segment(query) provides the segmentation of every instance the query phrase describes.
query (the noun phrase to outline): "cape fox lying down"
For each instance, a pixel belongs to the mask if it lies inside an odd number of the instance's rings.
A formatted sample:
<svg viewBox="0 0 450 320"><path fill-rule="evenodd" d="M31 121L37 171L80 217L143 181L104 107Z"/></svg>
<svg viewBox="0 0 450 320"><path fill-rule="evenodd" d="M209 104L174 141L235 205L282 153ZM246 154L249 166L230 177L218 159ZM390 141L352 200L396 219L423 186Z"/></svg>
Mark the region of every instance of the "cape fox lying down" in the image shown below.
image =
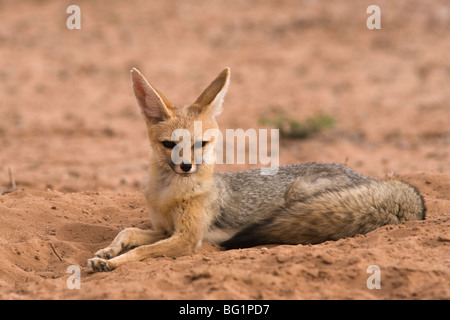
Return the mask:
<svg viewBox="0 0 450 320"><path fill-rule="evenodd" d="M134 92L146 125L152 151L149 166L149 176L144 189L152 225L152 230L129 228L122 230L107 248L97 251L94 258L88 260L88 267L94 271L110 271L127 262L142 260L149 257L166 256L176 257L190 254L206 240L227 248L240 248L265 244L313 244L366 233L386 224L397 224L410 220L424 219L426 211L422 197L414 187L396 180L382 181L361 175L342 165L331 163L309 163L279 167L275 175L261 175L259 170L230 173L214 173L214 162L204 162L198 164L192 157L177 164L172 161L171 153L177 142L171 139L174 130L181 128L191 132L190 146L204 149L206 157L214 157L214 139L206 140L193 134L194 121L201 121L203 131L218 128L215 117L221 113L223 101L229 84L230 71L227 67L205 90L193 104L180 110L170 103L163 94L152 86L137 69L130 70Z"/></svg>

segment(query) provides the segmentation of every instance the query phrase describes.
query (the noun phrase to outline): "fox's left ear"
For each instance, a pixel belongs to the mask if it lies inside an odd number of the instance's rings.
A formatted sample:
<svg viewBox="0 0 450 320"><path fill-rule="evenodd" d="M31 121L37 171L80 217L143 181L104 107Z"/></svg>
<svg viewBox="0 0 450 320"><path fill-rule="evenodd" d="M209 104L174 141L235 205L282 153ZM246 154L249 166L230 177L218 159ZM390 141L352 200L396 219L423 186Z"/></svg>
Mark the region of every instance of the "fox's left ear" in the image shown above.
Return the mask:
<svg viewBox="0 0 450 320"><path fill-rule="evenodd" d="M206 114L212 117L219 115L223 111L222 105L229 85L230 79L230 68L226 67L217 77L203 92L197 99L190 108L202 114Z"/></svg>

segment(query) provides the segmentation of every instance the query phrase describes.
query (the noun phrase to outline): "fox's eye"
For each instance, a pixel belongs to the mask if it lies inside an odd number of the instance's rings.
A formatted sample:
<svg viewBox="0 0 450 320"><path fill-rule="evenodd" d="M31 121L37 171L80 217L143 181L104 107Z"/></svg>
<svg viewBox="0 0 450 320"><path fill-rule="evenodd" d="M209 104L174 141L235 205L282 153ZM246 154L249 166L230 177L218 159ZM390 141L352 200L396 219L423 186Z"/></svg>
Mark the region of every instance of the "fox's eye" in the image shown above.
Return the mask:
<svg viewBox="0 0 450 320"><path fill-rule="evenodd" d="M196 143L195 141L194 148L194 149L197 148L202 148L210 141L197 141Z"/></svg>
<svg viewBox="0 0 450 320"><path fill-rule="evenodd" d="M174 142L170 141L163 141L162 144L165 148L172 149L177 145Z"/></svg>

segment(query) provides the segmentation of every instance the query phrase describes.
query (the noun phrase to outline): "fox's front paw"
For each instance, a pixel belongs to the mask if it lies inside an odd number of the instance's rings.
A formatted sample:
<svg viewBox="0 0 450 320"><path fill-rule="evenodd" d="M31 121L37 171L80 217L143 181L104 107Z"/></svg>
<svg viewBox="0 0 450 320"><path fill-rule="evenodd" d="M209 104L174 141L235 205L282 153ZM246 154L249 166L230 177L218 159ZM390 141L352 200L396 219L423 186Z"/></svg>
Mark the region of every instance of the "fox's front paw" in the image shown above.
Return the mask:
<svg viewBox="0 0 450 320"><path fill-rule="evenodd" d="M98 258L91 258L93 259L88 259L87 263L88 269L92 271L93 272L105 272L112 271L114 268L111 263L110 261L104 259Z"/></svg>
<svg viewBox="0 0 450 320"><path fill-rule="evenodd" d="M122 250L122 247L118 247L110 246L109 247L102 249L98 250L94 255L97 257L104 259L110 259L115 257L119 255Z"/></svg>

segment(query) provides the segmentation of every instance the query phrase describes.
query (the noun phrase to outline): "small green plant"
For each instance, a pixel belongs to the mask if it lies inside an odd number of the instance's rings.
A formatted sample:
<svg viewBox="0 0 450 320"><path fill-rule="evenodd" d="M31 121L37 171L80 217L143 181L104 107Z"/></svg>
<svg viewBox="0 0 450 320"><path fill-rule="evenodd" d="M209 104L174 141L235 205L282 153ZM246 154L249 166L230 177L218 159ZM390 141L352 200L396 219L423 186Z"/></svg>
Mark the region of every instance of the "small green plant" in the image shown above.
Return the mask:
<svg viewBox="0 0 450 320"><path fill-rule="evenodd" d="M272 126L280 130L280 136L283 137L298 139L305 139L310 137L320 132L325 129L331 128L335 125L335 120L333 117L319 113L314 116L305 119L301 121L291 118L284 114L281 114L274 117L261 117L258 122L262 125L267 125Z"/></svg>

